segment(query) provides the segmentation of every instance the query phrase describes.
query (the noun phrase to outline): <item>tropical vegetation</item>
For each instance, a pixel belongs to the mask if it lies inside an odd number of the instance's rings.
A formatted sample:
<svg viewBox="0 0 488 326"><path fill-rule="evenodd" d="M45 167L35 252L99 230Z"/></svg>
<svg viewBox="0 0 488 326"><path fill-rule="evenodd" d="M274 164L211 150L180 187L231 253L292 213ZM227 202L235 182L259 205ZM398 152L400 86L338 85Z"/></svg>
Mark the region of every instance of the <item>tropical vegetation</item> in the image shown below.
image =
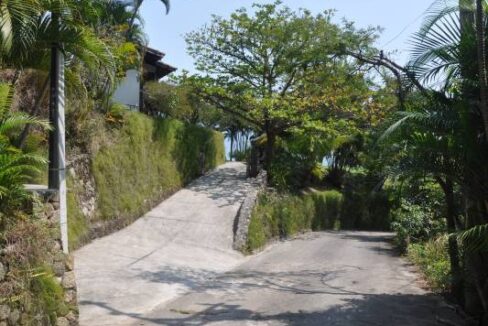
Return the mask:
<svg viewBox="0 0 488 326"><path fill-rule="evenodd" d="M461 305L472 315L486 322L488 314L487 198L488 164L488 86L486 60L487 6L484 0L435 1L426 13L422 27L412 38L413 48L410 61L404 66L392 60L389 54L375 47L377 29L358 29L351 23L336 24L332 11L314 15L305 10L293 11L278 1L272 4L254 5L252 13L242 8L227 18L215 17L211 23L187 36L189 53L193 55L200 73L184 79L201 97L254 132L253 149L263 154L269 182L279 193L261 196L250 225L249 250L263 246L267 239L292 235L299 230L313 229L311 206L302 196L315 191L339 191L342 195L341 228L382 229L397 231L397 245L415 262L421 265L432 285ZM336 228L336 223L321 227Z"/></svg>
<svg viewBox="0 0 488 326"><path fill-rule="evenodd" d="M207 25L186 35L189 54L194 57L198 74L184 73L165 83L146 83L143 98L151 117L128 113L124 107L110 102L113 91L128 69L140 69L146 43L140 12L143 1L67 0L0 0L0 245L17 245L20 250L29 250L20 239L31 236L33 248L46 242L48 230L28 209L30 198L23 184L44 178L46 167L49 72L53 45L62 50L66 58L67 120L68 147L76 154L90 154L99 205L95 221L101 222L121 219L126 224L155 201L202 173L201 168L211 168L223 161L222 136L206 128L222 131L230 142L230 159L243 160L266 169L269 189L261 194L251 217L246 252L262 248L269 240L290 237L307 230L346 229L389 230L396 232L395 244L414 262L420 266L432 286L455 301L482 324L488 323L488 84L487 51L488 6L485 0L436 0L426 13L420 30L412 36L413 50L405 66L392 60L390 54L376 47L379 28L358 28L346 19L339 23L332 10L314 14L306 10L292 10L278 1L237 10L229 18L215 16ZM35 250L10 266L9 277L21 280L16 288L0 290L4 297L34 298L33 292L44 293L31 307L49 323L55 323L61 290L57 287L45 255ZM69 179L72 247L78 247L90 235L77 193L84 189ZM134 173L122 181L120 174L134 164L143 167L143 173ZM20 257L17 251L8 253L9 260ZM170 1L160 0L168 10ZM137 196L126 190L135 187Z"/></svg>

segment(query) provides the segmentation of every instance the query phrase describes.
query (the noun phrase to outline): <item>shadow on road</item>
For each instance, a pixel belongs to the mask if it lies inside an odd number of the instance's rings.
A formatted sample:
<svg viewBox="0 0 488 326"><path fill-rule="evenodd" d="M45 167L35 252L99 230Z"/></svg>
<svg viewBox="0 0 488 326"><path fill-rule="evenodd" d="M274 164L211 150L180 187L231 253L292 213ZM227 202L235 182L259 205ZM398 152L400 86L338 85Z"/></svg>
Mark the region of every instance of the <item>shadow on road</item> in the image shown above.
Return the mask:
<svg viewBox="0 0 488 326"><path fill-rule="evenodd" d="M242 183L242 180L246 179L246 171L239 171L233 168L220 168L218 173L212 173L200 178L193 182L188 186L188 190L194 191L200 194L205 194L209 198L217 202L219 207L232 206L242 201L249 190L248 186L240 187L235 186Z"/></svg>
<svg viewBox="0 0 488 326"><path fill-rule="evenodd" d="M371 325L422 326L439 325L442 320L449 320L451 325L466 325L452 317L455 313L447 306L439 306L434 295L394 295L380 294L378 295L367 295L343 299L342 303L321 311L303 311L274 314L261 314L244 308L237 304L220 303L212 304L202 304L203 310L198 312L184 311L172 311L174 317L162 318L147 318L137 314L117 310L102 302L87 302L83 304L93 304L107 310L113 315L124 315L132 318L140 325L205 325L211 322L219 322L225 325L234 323L257 322L264 322L273 324L321 326L326 325L348 325L352 326Z"/></svg>
<svg viewBox="0 0 488 326"><path fill-rule="evenodd" d="M408 269L404 268L405 263L394 258L397 254L390 245L391 235L379 233L371 234L359 232L325 232L305 234L297 239L294 248L301 248L296 256L288 256L289 262L277 267L275 259L284 253L291 254L289 247L278 247L257 257L253 264L244 264L230 272L220 273L204 269L163 265L155 272L141 270L135 278L156 284L176 284L184 289L182 296L170 302L166 302L152 312L141 314L120 309L116 305L101 301L81 301L81 305L99 307L112 316L130 317L135 325L204 325L215 322L221 325L245 324L288 325L335 325L354 326L369 325L422 326L439 325L439 319L448 320L451 325L466 325L458 315L437 296L418 290L414 284L417 279L405 276ZM314 262L315 251L319 252L326 249L331 261ZM348 259L341 259L350 252ZM338 252L337 256L330 252Z"/></svg>

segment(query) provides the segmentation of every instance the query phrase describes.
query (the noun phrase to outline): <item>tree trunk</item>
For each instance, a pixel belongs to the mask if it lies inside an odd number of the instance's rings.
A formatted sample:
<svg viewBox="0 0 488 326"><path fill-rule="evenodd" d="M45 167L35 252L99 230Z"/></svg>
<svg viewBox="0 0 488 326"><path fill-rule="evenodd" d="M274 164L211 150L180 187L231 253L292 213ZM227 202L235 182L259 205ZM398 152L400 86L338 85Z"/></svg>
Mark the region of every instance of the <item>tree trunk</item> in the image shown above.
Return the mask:
<svg viewBox="0 0 488 326"><path fill-rule="evenodd" d="M484 21L484 15L483 0L476 0L476 25L477 43L478 65L479 86L480 90L480 109L482 116L484 127L485 134L485 138L488 142L488 91L486 65L485 34L484 30L485 26Z"/></svg>
<svg viewBox="0 0 488 326"><path fill-rule="evenodd" d="M234 133L232 130L230 133L230 152L229 157L231 162L233 159L233 154L234 150L233 152L234 142Z"/></svg>
<svg viewBox="0 0 488 326"><path fill-rule="evenodd" d="M272 176L271 165L274 158L274 148L276 140L276 135L268 130L266 133L267 138L265 150L265 168L267 172L268 182L272 181Z"/></svg>
<svg viewBox="0 0 488 326"><path fill-rule="evenodd" d="M469 48L465 47L460 47L460 67L461 77L463 81L462 86L463 94L468 97L480 95L475 93L472 84L466 82L477 72L473 70L473 54ZM475 24L475 16L473 10L474 0L459 0L460 22L460 26L461 36L460 43L465 43L472 37L474 22Z"/></svg>
<svg viewBox="0 0 488 326"><path fill-rule="evenodd" d="M463 281L464 277L459 253L459 247L456 235L454 233L461 229L457 220L458 209L455 200L453 183L451 179L447 178L444 182L441 177L436 177L437 180L443 190L446 207L446 220L449 234L448 245L448 252L450 260L451 273L453 281L452 282L452 288L451 293L462 305L464 301L464 283Z"/></svg>
<svg viewBox="0 0 488 326"><path fill-rule="evenodd" d="M136 3L134 7L134 10L131 17L129 22L129 26L126 34L126 38L128 39L131 33L140 8L142 4L142 0L136 0Z"/></svg>

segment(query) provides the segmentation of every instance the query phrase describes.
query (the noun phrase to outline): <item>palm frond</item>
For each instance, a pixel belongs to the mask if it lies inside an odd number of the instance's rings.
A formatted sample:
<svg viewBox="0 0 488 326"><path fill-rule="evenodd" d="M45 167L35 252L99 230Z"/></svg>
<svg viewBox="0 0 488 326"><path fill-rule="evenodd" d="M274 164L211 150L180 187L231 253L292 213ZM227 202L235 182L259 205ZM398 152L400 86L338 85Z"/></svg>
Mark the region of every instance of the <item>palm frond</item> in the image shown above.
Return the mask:
<svg viewBox="0 0 488 326"><path fill-rule="evenodd" d="M161 0L165 6L166 8L166 12L169 13L170 9L170 0Z"/></svg>
<svg viewBox="0 0 488 326"><path fill-rule="evenodd" d="M51 128L48 121L29 116L23 113L18 113L13 115L12 115L2 121L0 125L0 135L4 135L11 131L15 130L26 125L36 125L48 130Z"/></svg>
<svg viewBox="0 0 488 326"><path fill-rule="evenodd" d="M459 240L463 245L464 249L469 252L483 252L488 251L488 223L483 225L478 225L466 231L461 232L457 235Z"/></svg>
<svg viewBox="0 0 488 326"><path fill-rule="evenodd" d="M440 6L438 1L430 10L419 32L414 35L411 41L413 46L412 53L412 58L408 64L409 70L413 72L417 77L427 83L433 82L439 78L445 79L445 84L448 85L459 73L458 69L460 56L459 45L461 38L461 32L459 18L458 7L455 6L451 7Z"/></svg>

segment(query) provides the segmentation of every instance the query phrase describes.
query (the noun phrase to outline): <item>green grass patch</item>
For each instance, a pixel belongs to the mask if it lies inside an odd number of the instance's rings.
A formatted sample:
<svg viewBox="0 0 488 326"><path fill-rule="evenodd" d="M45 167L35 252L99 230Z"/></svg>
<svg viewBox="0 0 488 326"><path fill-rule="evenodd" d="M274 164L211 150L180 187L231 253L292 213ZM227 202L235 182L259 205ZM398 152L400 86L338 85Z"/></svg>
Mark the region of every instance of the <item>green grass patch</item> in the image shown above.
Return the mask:
<svg viewBox="0 0 488 326"><path fill-rule="evenodd" d="M325 230L329 229L338 230L341 228L341 223L340 219L341 215L341 211L343 200L343 196L340 192L333 190L330 191L318 192L311 195L313 199L315 209L315 213L312 225L313 230Z"/></svg>
<svg viewBox="0 0 488 326"><path fill-rule="evenodd" d="M336 228L340 227L339 221L342 201L342 195L336 191L324 191L304 195L282 194L264 193L259 196L257 204L253 210L249 227L246 251L251 252L264 247L269 240L290 238L299 233L310 230L323 230Z"/></svg>
<svg viewBox="0 0 488 326"><path fill-rule="evenodd" d="M68 227L68 235L70 251L80 247L84 242L89 230L88 223L83 213L80 208L80 205L78 201L76 196L76 192L84 190L80 189L76 189L72 188L75 187L74 182L70 175L67 179L67 185L68 189L67 196Z"/></svg>
<svg viewBox="0 0 488 326"><path fill-rule="evenodd" d="M441 236L436 239L421 243L409 244L407 251L407 255L410 261L411 261L419 267L424 275L426 280L435 292L445 292L449 289L451 282L449 257L447 250L447 236Z"/></svg>
<svg viewBox="0 0 488 326"><path fill-rule="evenodd" d="M225 161L223 135L214 131L192 125L188 125L176 120L156 120L137 113L127 113L122 128L113 130L109 134L110 140L108 144L102 145L94 157L92 163L92 171L95 178L97 194L98 217L103 220L137 217L147 211L158 199L179 189L184 185L207 170L214 168Z"/></svg>
<svg viewBox="0 0 488 326"><path fill-rule="evenodd" d="M62 287L56 280L50 268L46 267L43 267L38 269L31 279L30 290L35 296L32 303L34 306L31 308L35 311L40 309L45 317L48 318L50 323L54 324L57 316L64 316L70 311L64 302L64 292Z"/></svg>

